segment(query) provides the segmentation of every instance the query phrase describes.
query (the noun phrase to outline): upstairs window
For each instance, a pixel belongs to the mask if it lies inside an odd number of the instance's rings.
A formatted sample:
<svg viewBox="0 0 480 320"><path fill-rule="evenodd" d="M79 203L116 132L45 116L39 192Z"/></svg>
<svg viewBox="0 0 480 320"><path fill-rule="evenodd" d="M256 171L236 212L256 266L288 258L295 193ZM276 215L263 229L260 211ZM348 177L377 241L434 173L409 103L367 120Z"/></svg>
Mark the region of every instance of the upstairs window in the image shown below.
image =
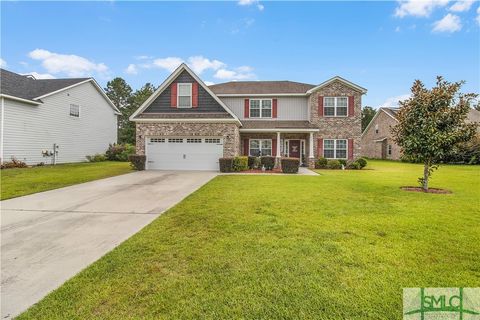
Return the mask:
<svg viewBox="0 0 480 320"><path fill-rule="evenodd" d="M347 157L347 140L345 139L325 139L324 142L324 157L328 159L346 159Z"/></svg>
<svg viewBox="0 0 480 320"><path fill-rule="evenodd" d="M341 117L346 117L348 114L348 97L324 97L324 115L327 116L336 117L334 116Z"/></svg>
<svg viewBox="0 0 480 320"><path fill-rule="evenodd" d="M272 100L270 99L251 99L250 102L250 118L271 118L272 116Z"/></svg>
<svg viewBox="0 0 480 320"><path fill-rule="evenodd" d="M379 128L377 123L375 126L375 133L378 134L379 132Z"/></svg>
<svg viewBox="0 0 480 320"><path fill-rule="evenodd" d="M70 108L69 115L73 117L77 117L78 118L79 116L80 106L75 104L70 104Z"/></svg>
<svg viewBox="0 0 480 320"><path fill-rule="evenodd" d="M192 84L190 83L178 83L178 95L177 99L178 103L178 108L191 108L192 106Z"/></svg>

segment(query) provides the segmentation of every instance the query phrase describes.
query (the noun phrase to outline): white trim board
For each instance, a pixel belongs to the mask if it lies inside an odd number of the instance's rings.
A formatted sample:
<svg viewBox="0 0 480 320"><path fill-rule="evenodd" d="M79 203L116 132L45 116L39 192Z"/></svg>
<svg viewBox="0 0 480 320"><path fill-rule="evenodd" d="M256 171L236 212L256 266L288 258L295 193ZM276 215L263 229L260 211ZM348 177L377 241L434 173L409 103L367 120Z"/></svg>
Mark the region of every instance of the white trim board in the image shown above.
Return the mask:
<svg viewBox="0 0 480 320"><path fill-rule="evenodd" d="M38 101L38 102L30 100L17 97L4 94L0 94L0 97L3 98L17 101L27 103L27 104L38 105L42 104L42 102Z"/></svg>
<svg viewBox="0 0 480 320"><path fill-rule="evenodd" d="M301 128L296 129L294 128L280 128L274 129L276 128L268 129L244 129L240 128L239 131L242 132L253 132L251 133L259 132L257 133L264 132L270 132L268 133L274 132L272 133L279 132L298 133L315 132L319 132L320 129L312 128L311 129Z"/></svg>
<svg viewBox="0 0 480 320"><path fill-rule="evenodd" d="M210 118L212 119L204 118L176 118L178 119L172 118L134 118L136 119L131 119L131 121L140 123L144 122L153 123L205 123L237 123L237 120L230 118Z"/></svg>
<svg viewBox="0 0 480 320"><path fill-rule="evenodd" d="M339 81L345 84L346 85L351 87L359 91L363 94L367 94L367 89L353 83L339 76L335 76L328 80L311 89L306 92L308 95L325 86L335 81Z"/></svg>

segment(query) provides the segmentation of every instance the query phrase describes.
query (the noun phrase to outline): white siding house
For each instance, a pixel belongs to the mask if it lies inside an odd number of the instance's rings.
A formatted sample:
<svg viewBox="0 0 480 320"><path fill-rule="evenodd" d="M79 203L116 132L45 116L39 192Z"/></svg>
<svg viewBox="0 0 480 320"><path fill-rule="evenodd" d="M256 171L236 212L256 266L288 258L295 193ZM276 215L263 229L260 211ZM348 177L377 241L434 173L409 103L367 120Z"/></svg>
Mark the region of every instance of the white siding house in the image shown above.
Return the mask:
<svg viewBox="0 0 480 320"><path fill-rule="evenodd" d="M13 158L23 161L30 165L37 164L43 162L47 164L52 163L53 157L44 157L41 152L45 150L52 151L55 143L58 147L55 159L57 163L81 162L86 160L85 156L105 152L109 144L117 142L117 119L118 111L93 79L84 79L79 82L33 98L26 99L5 94L2 86L1 104L0 155L2 162L9 161ZM32 81L45 81L41 80L28 79Z"/></svg>

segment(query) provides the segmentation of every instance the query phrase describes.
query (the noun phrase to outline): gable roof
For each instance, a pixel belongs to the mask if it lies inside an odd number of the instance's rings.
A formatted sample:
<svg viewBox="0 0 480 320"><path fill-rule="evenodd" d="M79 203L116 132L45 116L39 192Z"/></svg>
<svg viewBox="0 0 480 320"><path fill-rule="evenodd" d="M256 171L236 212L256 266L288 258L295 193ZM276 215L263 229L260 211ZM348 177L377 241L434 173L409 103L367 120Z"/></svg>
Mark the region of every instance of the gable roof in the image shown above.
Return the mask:
<svg viewBox="0 0 480 320"><path fill-rule="evenodd" d="M362 136L368 131L371 125L375 120L381 112L384 112L385 113L396 121L398 122L396 115L398 111L398 108L388 107L380 107L372 119L368 124L364 131L362 132Z"/></svg>
<svg viewBox="0 0 480 320"><path fill-rule="evenodd" d="M145 119L138 118L138 115L142 113L174 80L179 76L181 72L185 71L189 73L207 92L209 94L231 115L235 122L241 125L241 123L237 116L227 107L223 101L219 99L203 81L184 63L182 63L159 87L129 118L132 121L145 121Z"/></svg>
<svg viewBox="0 0 480 320"><path fill-rule="evenodd" d="M100 94L105 98L108 103L117 114L120 114L120 112L108 97L103 90L93 78L76 78L54 79L36 79L31 76L18 74L4 69L0 69L0 95L9 98L37 105L42 103L41 99L54 94L87 82L91 82Z"/></svg>
<svg viewBox="0 0 480 320"><path fill-rule="evenodd" d="M339 76L336 76L314 87L307 91L307 94L310 94L319 89L330 84L331 83L335 81L339 81L352 88L362 93L362 94L366 94L367 93L367 89L362 87Z"/></svg>
<svg viewBox="0 0 480 320"><path fill-rule="evenodd" d="M212 85L208 87L217 95L239 95L243 94L247 95L258 94L305 94L310 89L315 87L315 85L304 83L288 81L233 81L229 82Z"/></svg>

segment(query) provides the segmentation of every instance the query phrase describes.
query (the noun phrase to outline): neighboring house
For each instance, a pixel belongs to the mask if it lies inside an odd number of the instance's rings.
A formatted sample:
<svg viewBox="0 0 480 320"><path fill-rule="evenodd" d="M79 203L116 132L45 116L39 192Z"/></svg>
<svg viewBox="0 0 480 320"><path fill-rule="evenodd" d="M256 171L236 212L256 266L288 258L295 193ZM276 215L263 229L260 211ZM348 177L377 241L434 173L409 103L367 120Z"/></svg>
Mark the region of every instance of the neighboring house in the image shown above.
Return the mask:
<svg viewBox="0 0 480 320"><path fill-rule="evenodd" d="M264 81L232 82L207 86L187 65L181 64L129 119L136 122L136 143L137 153L147 155L147 169L183 169L218 170L218 158L223 157L231 157L239 155L271 155L276 157L285 156L300 158L303 164L313 166L314 160L320 156L341 159L354 159L360 157L361 115L361 97L367 90L339 77L335 77L319 85L315 85L286 81Z"/></svg>
<svg viewBox="0 0 480 320"><path fill-rule="evenodd" d="M373 158L398 160L402 157L401 148L394 142L391 128L399 122L396 117L398 108L389 108L383 107L378 109L375 115L363 132L361 138L361 144L362 156ZM471 109L468 115L467 121L480 123L480 112L476 110Z"/></svg>
<svg viewBox="0 0 480 320"><path fill-rule="evenodd" d="M109 144L117 141L117 117L119 112L93 78L59 79L46 79L38 80L30 76L21 75L1 69L0 78L0 119L0 156L2 162L9 161L13 158L23 161L30 165L41 163L62 163L86 161L85 156L105 152ZM52 153L55 144L57 152L50 156L44 156L45 151Z"/></svg>

